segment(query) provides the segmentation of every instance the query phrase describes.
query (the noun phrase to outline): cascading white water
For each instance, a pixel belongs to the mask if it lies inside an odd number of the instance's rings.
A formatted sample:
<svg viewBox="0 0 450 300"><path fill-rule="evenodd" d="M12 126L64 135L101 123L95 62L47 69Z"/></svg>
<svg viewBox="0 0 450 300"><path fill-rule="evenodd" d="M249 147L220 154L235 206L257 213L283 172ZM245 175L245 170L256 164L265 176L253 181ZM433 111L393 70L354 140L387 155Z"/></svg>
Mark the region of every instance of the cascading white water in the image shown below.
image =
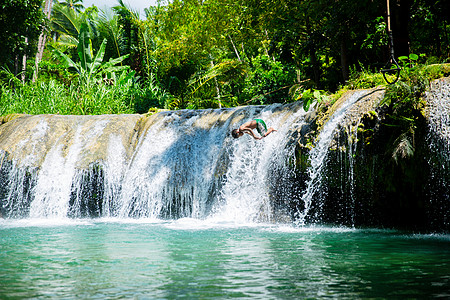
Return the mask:
<svg viewBox="0 0 450 300"><path fill-rule="evenodd" d="M117 209L117 203L116 198L120 193L125 170L127 165L126 156L126 151L119 136L113 133L110 137L107 147L107 158L104 164L104 173L103 192L104 190L102 205L103 210L102 215L106 217L113 217L115 212Z"/></svg>
<svg viewBox="0 0 450 300"><path fill-rule="evenodd" d="M273 116L277 106L265 107L261 113L261 107L253 107L230 110L217 111L214 124L203 124L205 116L210 118L211 111L189 112L193 116L187 117L185 112L176 112L162 113L162 118L154 123L140 142L124 178L119 197L118 216L123 217L127 216L157 218L162 214L168 216L176 215L184 217L205 218L209 216L219 220L249 221L267 219L270 215L267 183L270 179L269 168L270 164L282 163L286 158L284 151L288 139L285 135L290 128L291 122L299 118L303 113L284 112ZM246 135L236 141L230 137L231 130L237 127L243 122L255 118L263 118L269 126L277 127L279 131L260 141L256 141ZM233 124L233 117L243 120L238 124Z"/></svg>
<svg viewBox="0 0 450 300"><path fill-rule="evenodd" d="M82 127L78 125L74 131L74 136L71 138L72 144L68 145L64 140L68 137L64 133L53 146L46 156L40 168L38 175L36 184L32 190L32 199L30 207L30 218L45 217L62 218L67 216L72 195L75 191L75 196L72 205L75 211L78 211L82 195L77 193L81 188L81 174L76 168L76 164L83 148L89 148L89 144L96 140L102 132L108 121L106 120L101 120L96 122L89 132L82 134ZM63 148L68 147L66 155L63 155Z"/></svg>
<svg viewBox="0 0 450 300"><path fill-rule="evenodd" d="M211 200L212 189L218 179L216 169L221 163L222 153L229 142L229 127L233 110L205 110L196 112L192 111L164 112L159 114L146 133L141 138L130 164L125 172L124 178L121 188L121 192L118 196L118 210L116 214L121 217L141 217L156 218L162 215L168 217L173 216L203 218L207 212L208 207L207 202Z"/></svg>
<svg viewBox="0 0 450 300"><path fill-rule="evenodd" d="M427 141L431 152L428 161L430 167L429 190L430 201L433 207L438 207L430 213L437 220L444 220L445 225L450 227L450 217L449 213L450 207L450 117L450 78L442 78L431 83L431 89L427 92L425 97L427 105L426 110L428 117L428 132Z"/></svg>
<svg viewBox="0 0 450 300"><path fill-rule="evenodd" d="M289 137L289 132L293 126L300 126L305 123L297 123L304 121L305 112L301 109L290 115L274 115L273 111L276 105L267 107L259 114L252 110L247 112L250 118L261 118L266 120L267 125L276 128L277 132L273 133L263 140L255 140L247 135L233 142L229 149L230 155L230 161L228 171L226 174L226 180L221 191L218 212L212 217L217 220L233 220L239 222L246 222L258 220L264 220L269 221L272 215L271 206L269 202L271 197L270 192L271 181L275 180L274 176L271 172L273 165L281 166L286 162L286 158L293 156L293 148L286 147ZM284 187L277 186L276 189L280 189Z"/></svg>
<svg viewBox="0 0 450 300"><path fill-rule="evenodd" d="M428 127L429 131L428 140L430 144L430 148L437 154L441 155L445 164L441 167L446 168L445 163L450 163L450 104L448 100L450 97L450 79L440 79L432 83L432 90L426 93L428 116Z"/></svg>
<svg viewBox="0 0 450 300"><path fill-rule="evenodd" d="M128 116L130 125L120 133L121 116L72 117L58 125L63 116L27 117L23 119L35 134L28 135L25 131L20 142L12 141L8 149L10 164L1 164L1 172L12 186L28 191L29 195L17 207L17 195L7 187L2 187L1 194L10 193L8 200L2 199L3 209L10 211L10 207L16 205L16 217L53 218L86 216L94 208L96 215L108 217L163 218L178 218L182 217L205 218L240 222L271 219L272 210L270 205L273 171L277 167L282 169L293 152L294 145L287 146L290 139L290 132L298 129L304 117L304 112L299 104L246 107L232 109L161 112L145 119L135 116ZM247 135L235 141L229 133L244 122L255 118L263 118L269 126L275 127L278 131L257 142ZM40 145L40 157L32 151L30 157L35 157L32 171L22 156L9 149L20 149L21 140L25 143ZM100 188L89 194L96 203L87 203L85 191L99 184L97 179L101 177ZM16 159L22 164L15 164ZM2 151L2 162L5 155Z"/></svg>
<svg viewBox="0 0 450 300"><path fill-rule="evenodd" d="M351 96L347 98L333 114L323 127L318 137L317 143L310 153L309 159L310 161L310 166L308 170L309 179L301 199L304 204L303 210L299 211L298 214L297 225L304 225L312 204L315 199L320 203L320 195L319 194L322 190L322 173L325 166L330 145L336 133L338 127L346 115L349 108L359 100L366 94L369 92L365 91L355 91Z"/></svg>
<svg viewBox="0 0 450 300"><path fill-rule="evenodd" d="M358 139L358 131L359 123L357 123L355 127L350 132L351 137L348 141L348 158L349 164L348 181L350 185L350 191L349 195L351 203L350 211L351 211L352 224L354 224L354 209L356 200L355 197L355 164L356 150Z"/></svg>
<svg viewBox="0 0 450 300"><path fill-rule="evenodd" d="M32 191L32 201L30 207L30 217L54 217L59 218L66 217L68 212L73 180L75 173L75 164L81 149L79 141L80 137L80 133L78 129L75 138L75 144L69 150L67 157L64 157L61 152L64 145L62 144L55 145L47 155L42 165L37 178L37 182Z"/></svg>

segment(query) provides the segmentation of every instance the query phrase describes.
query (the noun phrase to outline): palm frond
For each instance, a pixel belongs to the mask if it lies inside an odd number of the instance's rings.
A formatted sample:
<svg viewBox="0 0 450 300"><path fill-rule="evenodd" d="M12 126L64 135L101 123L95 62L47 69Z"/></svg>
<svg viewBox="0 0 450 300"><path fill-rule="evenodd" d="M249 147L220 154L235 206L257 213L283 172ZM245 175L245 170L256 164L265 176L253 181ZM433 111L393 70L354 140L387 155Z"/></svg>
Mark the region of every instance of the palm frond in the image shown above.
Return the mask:
<svg viewBox="0 0 450 300"><path fill-rule="evenodd" d="M61 35L58 41L58 45L65 49L72 48L77 48L79 41L77 37L72 36L64 34L65 35Z"/></svg>
<svg viewBox="0 0 450 300"><path fill-rule="evenodd" d="M121 42L121 30L119 22L119 16L114 14L113 14L112 10L101 10L99 17L97 21L97 26L99 29L108 40L111 41L117 56L117 58L121 56L120 46Z"/></svg>
<svg viewBox="0 0 450 300"><path fill-rule="evenodd" d="M208 86L211 82L211 80L217 79L220 83L225 84L232 78L236 78L245 75L246 71L245 65L243 63L236 60L227 60L212 66L205 71L200 71L195 74L191 79L188 86L191 90L191 95L195 94L198 91L203 88Z"/></svg>
<svg viewBox="0 0 450 300"><path fill-rule="evenodd" d="M64 34L77 37L80 32L81 24L83 23L83 19L73 10L65 6L59 4L55 4L52 10L52 14L51 23L52 30Z"/></svg>

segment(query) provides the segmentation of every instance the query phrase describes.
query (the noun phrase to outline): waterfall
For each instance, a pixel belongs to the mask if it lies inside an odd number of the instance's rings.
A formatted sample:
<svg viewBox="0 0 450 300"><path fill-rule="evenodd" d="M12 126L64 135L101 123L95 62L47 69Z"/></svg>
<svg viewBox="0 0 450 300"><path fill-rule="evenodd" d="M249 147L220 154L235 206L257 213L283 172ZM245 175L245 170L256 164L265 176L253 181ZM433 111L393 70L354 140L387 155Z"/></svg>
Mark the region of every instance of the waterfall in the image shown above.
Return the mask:
<svg viewBox="0 0 450 300"><path fill-rule="evenodd" d="M142 136L132 160L125 173L120 195L118 195L119 207L117 214L121 217L129 216L155 218L160 216L169 217L173 216L186 217L201 217L205 215L211 192L211 188L214 183L217 163L221 155L221 149L227 145L230 119L226 117L232 115L232 110L212 111L207 110L198 112L188 111L168 112L160 113L157 120L150 126L146 134ZM227 119L223 125L222 119Z"/></svg>
<svg viewBox="0 0 450 300"><path fill-rule="evenodd" d="M428 139L430 146L434 153L440 157L443 169L447 168L450 161L450 103L448 99L450 99L450 79L445 78L443 79L437 80L432 83L431 90L426 93L428 121Z"/></svg>
<svg viewBox="0 0 450 300"><path fill-rule="evenodd" d="M442 78L432 82L430 90L426 93L425 98L427 103L426 110L428 125L428 131L427 140L431 153L428 160L430 167L429 189L431 206L434 209L430 213L432 220L444 220L445 226L450 226L449 204L450 200L450 100L450 78Z"/></svg>
<svg viewBox="0 0 450 300"><path fill-rule="evenodd" d="M251 107L235 109L191 112L187 111L161 113L141 139L131 163L125 173L120 195L118 197L119 205L118 216L123 217L129 216L154 218L161 217L187 217L202 218L211 217L239 221L249 221L265 219L271 215L267 183L271 178L270 169L273 164L282 165L287 158L286 153L288 139L286 134L291 128L290 124L303 116L303 111L290 111L279 104L265 107ZM235 140L230 137L230 131L245 121L261 117L271 126L276 127L279 131L258 142L247 135Z"/></svg>
<svg viewBox="0 0 450 300"><path fill-rule="evenodd" d="M166 111L147 116L134 115L114 116L23 116L0 126L0 181L0 202L3 215L11 217L56 218L96 216L126 218L212 218L219 220L242 222L251 221L271 221L274 215L273 199L275 194L286 199L279 199L279 203L288 202L289 192L282 190L291 183L285 181L290 170L286 167L295 147L291 140L292 132L298 131L304 123L304 112L299 103L283 105L254 106L225 109ZM229 135L232 129L253 118L261 118L278 131L261 140L254 140L248 134L236 140Z"/></svg>
<svg viewBox="0 0 450 300"><path fill-rule="evenodd" d="M287 147L291 129L300 128L304 123L305 112L301 109L291 114L274 114L274 110L282 105L272 105L262 110L259 115L253 108L247 112L251 118L261 118L267 121L268 125L279 130L262 140L254 140L248 137L236 140L227 148L229 159L229 166L225 175L226 180L223 184L219 197L219 205L214 216L215 220L230 219L241 222L260 220L270 221L273 214L269 200L273 198L273 190L280 192L285 188L284 183L274 182L277 178L288 178L289 169L283 167L287 159L293 156L294 146ZM282 197L289 198L293 195L286 193ZM283 124L292 124L292 126L283 126ZM275 169L281 169L281 172L276 172Z"/></svg>
<svg viewBox="0 0 450 300"><path fill-rule="evenodd" d="M46 156L39 172L36 184L33 189L32 193L34 198L30 207L30 217L65 217L68 211L72 186L75 174L75 169L74 167L81 149L80 136L80 128L77 128L74 139L74 145L70 147L66 157L62 156L62 149L64 144L58 144L53 147Z"/></svg>
<svg viewBox="0 0 450 300"><path fill-rule="evenodd" d="M303 193L301 200L304 206L298 213L297 224L304 225L307 221L308 215L314 203L320 208L323 196L323 185L322 177L330 147L339 129L348 113L350 108L358 101L371 92L359 90L354 92L348 97L344 98L344 102L336 109L329 119L324 125L319 134L315 147L311 150L309 158L310 164L308 171L309 178L307 182L305 191ZM350 179L352 179L353 174L351 169Z"/></svg>

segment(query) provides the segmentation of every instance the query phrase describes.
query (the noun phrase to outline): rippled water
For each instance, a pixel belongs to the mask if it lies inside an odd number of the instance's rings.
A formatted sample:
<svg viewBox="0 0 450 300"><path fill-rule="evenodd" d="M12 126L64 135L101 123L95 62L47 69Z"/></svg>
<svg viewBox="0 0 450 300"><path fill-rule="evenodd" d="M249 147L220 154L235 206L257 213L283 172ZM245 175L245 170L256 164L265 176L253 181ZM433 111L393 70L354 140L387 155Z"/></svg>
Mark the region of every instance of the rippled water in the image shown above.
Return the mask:
<svg viewBox="0 0 450 300"><path fill-rule="evenodd" d="M143 299L160 298L221 299L250 297L258 299L333 298L411 297L415 298L450 297L450 235L420 235L386 230L315 227L298 227L257 224L241 225L184 219L172 221L89 219L68 221L28 220L0 220L0 299L17 298L134 298Z"/></svg>

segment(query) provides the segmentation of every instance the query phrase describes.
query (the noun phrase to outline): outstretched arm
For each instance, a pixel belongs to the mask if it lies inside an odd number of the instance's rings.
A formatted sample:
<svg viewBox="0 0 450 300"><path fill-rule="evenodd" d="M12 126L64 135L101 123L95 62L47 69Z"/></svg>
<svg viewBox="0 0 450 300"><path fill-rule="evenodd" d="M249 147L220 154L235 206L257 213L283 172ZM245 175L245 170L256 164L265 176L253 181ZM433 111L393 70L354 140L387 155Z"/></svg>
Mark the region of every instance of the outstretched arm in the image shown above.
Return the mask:
<svg viewBox="0 0 450 300"><path fill-rule="evenodd" d="M263 137L257 137L252 130L248 129L245 129L241 130L241 131L250 135L255 139L258 140L262 138Z"/></svg>

